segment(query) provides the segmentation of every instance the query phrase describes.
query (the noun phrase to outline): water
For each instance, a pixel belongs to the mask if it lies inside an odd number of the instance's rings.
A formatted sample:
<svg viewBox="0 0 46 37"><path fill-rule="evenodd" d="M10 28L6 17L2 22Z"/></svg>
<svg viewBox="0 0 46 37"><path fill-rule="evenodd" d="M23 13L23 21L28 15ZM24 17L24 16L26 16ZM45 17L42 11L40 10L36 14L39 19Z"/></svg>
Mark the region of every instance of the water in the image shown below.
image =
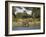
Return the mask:
<svg viewBox="0 0 46 37"><path fill-rule="evenodd" d="M14 26L13 30L29 30L40 29L40 26L36 26L26 27L16 27Z"/></svg>

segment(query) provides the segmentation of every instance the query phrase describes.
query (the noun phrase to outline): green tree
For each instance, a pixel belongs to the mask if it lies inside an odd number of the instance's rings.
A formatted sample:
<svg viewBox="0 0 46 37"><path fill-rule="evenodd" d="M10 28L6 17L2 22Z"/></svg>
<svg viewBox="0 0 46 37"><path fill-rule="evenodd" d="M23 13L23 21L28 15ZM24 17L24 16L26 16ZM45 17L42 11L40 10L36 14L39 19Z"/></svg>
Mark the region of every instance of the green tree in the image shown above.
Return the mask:
<svg viewBox="0 0 46 37"><path fill-rule="evenodd" d="M32 11L32 17L35 18L40 18L40 8L33 8Z"/></svg>

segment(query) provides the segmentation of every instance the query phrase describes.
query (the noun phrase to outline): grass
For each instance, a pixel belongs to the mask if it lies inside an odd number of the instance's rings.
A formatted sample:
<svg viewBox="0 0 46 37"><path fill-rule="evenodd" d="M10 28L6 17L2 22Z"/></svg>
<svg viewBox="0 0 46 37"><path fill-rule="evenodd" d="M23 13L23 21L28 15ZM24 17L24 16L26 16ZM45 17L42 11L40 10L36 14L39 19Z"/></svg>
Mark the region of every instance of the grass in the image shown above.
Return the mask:
<svg viewBox="0 0 46 37"><path fill-rule="evenodd" d="M16 24L16 22L17 22L21 19L22 20L26 20L24 19L29 20L31 21L31 24L29 24L29 28L31 26L35 26L40 25L40 22L38 18L33 19L31 18L14 18L12 21L12 25L13 27L16 26L14 27L19 26L23 26L23 24ZM28 24L27 23L27 25L28 25Z"/></svg>

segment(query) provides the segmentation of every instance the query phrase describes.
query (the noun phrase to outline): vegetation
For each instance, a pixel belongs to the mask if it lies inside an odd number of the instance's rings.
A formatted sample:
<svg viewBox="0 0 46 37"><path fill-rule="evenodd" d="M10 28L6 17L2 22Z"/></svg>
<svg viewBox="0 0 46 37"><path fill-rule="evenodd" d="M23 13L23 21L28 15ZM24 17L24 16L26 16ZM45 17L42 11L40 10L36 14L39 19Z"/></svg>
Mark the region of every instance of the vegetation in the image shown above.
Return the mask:
<svg viewBox="0 0 46 37"><path fill-rule="evenodd" d="M23 26L28 27L33 26L40 25L40 8L34 8L36 7L32 8L32 15L28 15L26 12L22 13L17 13L15 16L13 13L12 19L12 23L13 27L16 26ZM20 25L20 23L21 23L21 24Z"/></svg>

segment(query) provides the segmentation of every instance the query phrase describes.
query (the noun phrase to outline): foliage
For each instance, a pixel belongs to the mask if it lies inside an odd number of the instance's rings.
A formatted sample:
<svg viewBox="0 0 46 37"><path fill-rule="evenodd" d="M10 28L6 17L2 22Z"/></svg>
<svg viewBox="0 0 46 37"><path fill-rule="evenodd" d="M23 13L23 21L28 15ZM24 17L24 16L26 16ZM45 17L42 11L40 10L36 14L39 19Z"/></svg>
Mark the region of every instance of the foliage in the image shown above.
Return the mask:
<svg viewBox="0 0 46 37"><path fill-rule="evenodd" d="M31 24L29 24L29 26L33 26L34 25L36 26L36 23L38 25L40 24L40 8L32 8L32 15L30 15L25 12L22 13L18 13L15 15L13 11L13 16L12 16L12 23L14 26L23 26L18 24L15 25L14 23L17 22L19 19L21 19L23 20L25 19L28 20L28 22L31 22ZM30 20L30 21L29 20ZM39 24L38 23L39 23Z"/></svg>
<svg viewBox="0 0 46 37"><path fill-rule="evenodd" d="M32 17L35 18L40 18L40 8L33 8L32 11Z"/></svg>

